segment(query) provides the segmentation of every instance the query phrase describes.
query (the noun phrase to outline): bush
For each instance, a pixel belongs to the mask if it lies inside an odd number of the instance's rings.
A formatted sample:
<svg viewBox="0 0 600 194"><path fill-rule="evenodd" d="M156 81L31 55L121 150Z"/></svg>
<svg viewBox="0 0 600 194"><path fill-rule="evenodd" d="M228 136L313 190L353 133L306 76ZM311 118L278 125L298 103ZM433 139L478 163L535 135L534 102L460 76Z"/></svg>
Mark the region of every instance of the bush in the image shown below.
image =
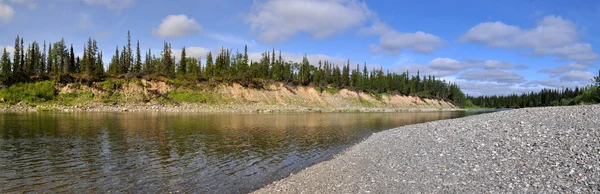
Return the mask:
<svg viewBox="0 0 600 194"><path fill-rule="evenodd" d="M0 90L0 98L3 98L9 102L14 103L23 101L24 102L30 103L45 102L51 100L55 98L56 89L55 89L53 81L47 80L49 81L45 81L33 83L19 83L7 88Z"/></svg>

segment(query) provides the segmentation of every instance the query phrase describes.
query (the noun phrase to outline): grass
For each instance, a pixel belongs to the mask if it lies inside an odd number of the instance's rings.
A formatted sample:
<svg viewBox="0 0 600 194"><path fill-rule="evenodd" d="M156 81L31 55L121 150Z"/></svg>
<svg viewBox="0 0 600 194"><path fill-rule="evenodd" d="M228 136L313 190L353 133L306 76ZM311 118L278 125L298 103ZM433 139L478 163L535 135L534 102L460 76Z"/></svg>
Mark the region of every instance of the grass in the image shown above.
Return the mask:
<svg viewBox="0 0 600 194"><path fill-rule="evenodd" d="M219 102L220 97L212 92L194 91L176 90L172 90L174 91L169 91L168 96L174 100L178 102L197 103L212 103Z"/></svg>
<svg viewBox="0 0 600 194"><path fill-rule="evenodd" d="M86 104L94 100L94 95L92 92L88 91L82 91L84 92L72 93L67 93L59 94L57 98L57 100L61 102L61 104L68 105Z"/></svg>
<svg viewBox="0 0 600 194"><path fill-rule="evenodd" d="M24 102L34 104L50 101L55 99L56 90L54 86L54 82L50 80L46 81L31 83L22 83L16 84L8 88L0 89L0 98L3 98L10 103Z"/></svg>

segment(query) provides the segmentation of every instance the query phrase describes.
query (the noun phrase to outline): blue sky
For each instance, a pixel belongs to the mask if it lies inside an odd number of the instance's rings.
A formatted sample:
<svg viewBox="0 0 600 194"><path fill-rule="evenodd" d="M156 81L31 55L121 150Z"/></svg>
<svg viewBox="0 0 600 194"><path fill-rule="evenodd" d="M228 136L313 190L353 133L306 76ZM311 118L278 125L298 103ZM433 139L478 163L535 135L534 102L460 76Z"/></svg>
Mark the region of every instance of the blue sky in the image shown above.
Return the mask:
<svg viewBox="0 0 600 194"><path fill-rule="evenodd" d="M11 51L16 35L24 36L25 42L54 42L63 38L73 44L77 53L81 53L84 44L88 37L96 38L107 62L117 45L121 48L126 42L127 30L131 30L133 40L139 40L143 50L151 48L156 55L160 52L164 40L171 42L176 54L185 45L189 55L203 58L208 51L218 52L221 46L242 50L247 43L251 58L257 59L264 50L282 50L284 58L295 61L307 54L310 61L327 60L342 64L349 60L353 65L366 63L373 68L383 67L392 71L430 74L458 83L465 92L471 95L507 94L535 91L545 88L556 88L588 85L600 67L598 60L600 41L600 1L508 0L503 1L487 0L426 0L414 1L304 0L257 0L251 1L233 0L207 1L124 0L0 0L0 46Z"/></svg>

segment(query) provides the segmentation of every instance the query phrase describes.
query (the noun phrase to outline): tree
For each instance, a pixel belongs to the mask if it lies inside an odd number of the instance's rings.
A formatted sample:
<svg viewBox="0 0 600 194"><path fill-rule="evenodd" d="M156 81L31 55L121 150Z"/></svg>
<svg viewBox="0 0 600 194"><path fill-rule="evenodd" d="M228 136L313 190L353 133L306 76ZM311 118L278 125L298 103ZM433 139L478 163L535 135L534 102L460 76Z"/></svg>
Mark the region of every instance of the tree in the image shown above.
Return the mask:
<svg viewBox="0 0 600 194"><path fill-rule="evenodd" d="M6 48L4 48L2 56L0 60L0 77L1 81L5 84L8 82L11 74L11 62L9 57L10 53L7 52Z"/></svg>
<svg viewBox="0 0 600 194"><path fill-rule="evenodd" d="M75 73L77 68L79 67L76 67L77 65L75 61L75 56L73 46L71 43L70 48L70 55L69 53L70 58L68 68L68 73Z"/></svg>
<svg viewBox="0 0 600 194"><path fill-rule="evenodd" d="M108 71L106 72L110 75L116 75L120 73L122 68L121 69L121 64L120 62L118 46L116 46L115 53L112 58L110 63L109 64Z"/></svg>
<svg viewBox="0 0 600 194"><path fill-rule="evenodd" d="M162 73L167 76L171 76L175 74L175 69L173 60L172 56L171 45L165 41L163 50L162 55L163 68L161 72Z"/></svg>
<svg viewBox="0 0 600 194"><path fill-rule="evenodd" d="M599 76L595 76L592 81L593 81L595 86L599 89L600 89L600 69L598 75Z"/></svg>
<svg viewBox="0 0 600 194"><path fill-rule="evenodd" d="M14 50L13 61L13 65L12 69L13 73L19 72L21 69L21 67L19 66L21 63L21 56L20 51L21 53L20 44L20 38L18 35L15 40Z"/></svg>
<svg viewBox="0 0 600 194"><path fill-rule="evenodd" d="M181 54L180 60L177 71L178 74L183 75L187 73L187 59L185 47L183 47Z"/></svg>
<svg viewBox="0 0 600 194"><path fill-rule="evenodd" d="M205 69L206 76L207 78L214 77L214 73L215 73L213 60L211 52L208 52L207 54L206 63L205 61L206 67L206 71Z"/></svg>
<svg viewBox="0 0 600 194"><path fill-rule="evenodd" d="M132 71L135 73L140 73L142 69L141 55L140 50L139 40L137 41L136 52L136 58L135 65Z"/></svg>

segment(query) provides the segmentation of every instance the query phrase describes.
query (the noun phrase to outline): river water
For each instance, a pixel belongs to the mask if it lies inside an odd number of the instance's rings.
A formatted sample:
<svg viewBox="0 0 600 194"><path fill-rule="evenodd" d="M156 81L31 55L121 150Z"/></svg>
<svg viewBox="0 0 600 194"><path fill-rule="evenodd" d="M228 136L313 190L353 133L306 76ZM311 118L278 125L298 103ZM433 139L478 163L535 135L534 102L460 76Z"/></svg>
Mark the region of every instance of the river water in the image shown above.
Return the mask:
<svg viewBox="0 0 600 194"><path fill-rule="evenodd" d="M175 113L0 113L0 193L45 192L66 193L103 193L107 192L148 193L182 192L201 193L243 193L255 190L273 181L280 179L318 162L329 159L334 155L376 132L404 125L465 116L474 113L460 112L434 112L430 113L306 113L284 114L227 114Z"/></svg>

